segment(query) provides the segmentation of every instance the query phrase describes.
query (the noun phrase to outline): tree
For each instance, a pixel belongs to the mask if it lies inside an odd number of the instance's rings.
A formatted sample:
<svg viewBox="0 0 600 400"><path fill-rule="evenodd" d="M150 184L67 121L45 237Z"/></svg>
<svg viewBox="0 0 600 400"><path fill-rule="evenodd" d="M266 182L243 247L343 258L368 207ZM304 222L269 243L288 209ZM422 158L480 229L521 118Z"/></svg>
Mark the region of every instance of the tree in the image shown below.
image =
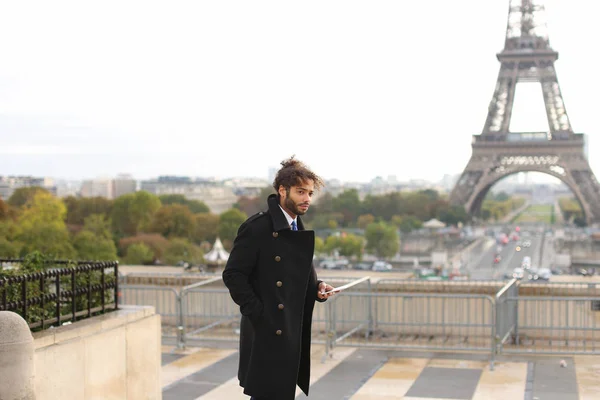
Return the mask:
<svg viewBox="0 0 600 400"><path fill-rule="evenodd" d="M193 264L200 264L203 260L203 253L199 246L192 244L188 240L180 238L174 238L169 241L169 244L165 252L163 259L166 264L171 265L175 265L180 261L184 261Z"/></svg>
<svg viewBox="0 0 600 400"><path fill-rule="evenodd" d="M79 259L83 260L106 261L110 261L117 260L117 250L115 244L111 239L104 236L99 236L88 230L83 230L74 237L73 241L73 245L77 253Z"/></svg>
<svg viewBox="0 0 600 400"><path fill-rule="evenodd" d="M265 203L264 199L257 197L249 198L251 197L241 196L238 200L234 207L242 211L247 215L253 215L259 212L264 209Z"/></svg>
<svg viewBox="0 0 600 400"><path fill-rule="evenodd" d="M0 198L0 221L5 220L9 218L9 205L7 204Z"/></svg>
<svg viewBox="0 0 600 400"><path fill-rule="evenodd" d="M219 222L220 219L218 215L213 214L209 213L195 215L195 232L193 238L194 242L199 244L204 241L208 241L212 243L216 238L218 234Z"/></svg>
<svg viewBox="0 0 600 400"><path fill-rule="evenodd" d="M339 255L347 257L355 257L361 260L364 246L364 238L351 234L347 235L342 235L338 241L339 251Z"/></svg>
<svg viewBox="0 0 600 400"><path fill-rule="evenodd" d="M315 254L322 254L324 251L324 241L321 237L317 236L315 236Z"/></svg>
<svg viewBox="0 0 600 400"><path fill-rule="evenodd" d="M332 199L332 207L334 212L342 214L343 218L340 222L342 226L346 227L355 222L358 216L361 212L361 202L359 198L358 191L355 189L350 189L343 192L336 197Z"/></svg>
<svg viewBox="0 0 600 400"><path fill-rule="evenodd" d="M84 225L83 230L90 232L100 238L111 239L112 241L112 235L110 230L111 222L107 219L105 215L101 214L91 214L84 219Z"/></svg>
<svg viewBox="0 0 600 400"><path fill-rule="evenodd" d="M311 225L313 229L335 229L338 225L343 219L343 215L340 213L328 213L324 214L320 214L313 219Z"/></svg>
<svg viewBox="0 0 600 400"><path fill-rule="evenodd" d="M338 249L339 245L339 237L335 235L329 235L325 240L324 245L324 249L325 253L330 254L331 254L336 250Z"/></svg>
<svg viewBox="0 0 600 400"><path fill-rule="evenodd" d="M209 207L203 202L198 200L188 199L184 195L178 194L169 194L165 195L160 195L159 198L163 205L175 205L175 204L187 206L192 213L206 213L210 212Z"/></svg>
<svg viewBox="0 0 600 400"><path fill-rule="evenodd" d="M114 232L121 236L130 236L135 235L139 232L143 232L148 231L152 222L154 215L162 205L158 197L145 191L138 191L138 192L126 194L117 198L114 202L111 214L111 218Z"/></svg>
<svg viewBox="0 0 600 400"><path fill-rule="evenodd" d="M143 243L135 243L128 247L126 256L123 261L129 265L143 265L151 263L153 260L154 254L152 250L148 246Z"/></svg>
<svg viewBox="0 0 600 400"><path fill-rule="evenodd" d="M432 212L431 207L433 202L430 198L429 195L423 192L413 192L408 194L404 197L403 206L404 204L402 215L406 215L406 214L414 216L421 221L430 219L436 214Z"/></svg>
<svg viewBox="0 0 600 400"><path fill-rule="evenodd" d="M165 251L168 247L169 241L160 234L153 233L151 234L140 234L119 240L119 254L128 254L128 248L133 245L142 243L143 244L152 251L154 260L161 260Z"/></svg>
<svg viewBox="0 0 600 400"><path fill-rule="evenodd" d="M63 202L56 198L46 191L38 191L24 206L24 210L18 220L18 230L17 239L24 244L20 253L25 254L34 251L38 251L50 255L58 257L71 258L75 257L75 251L70 243L69 236L64 220L66 215L66 208Z"/></svg>
<svg viewBox="0 0 600 400"><path fill-rule="evenodd" d="M0 258L16 258L20 255L20 251L22 246L19 242L10 241L4 237L0 236Z"/></svg>
<svg viewBox="0 0 600 400"><path fill-rule="evenodd" d="M402 217L401 224L400 222L399 228L402 232L407 233L411 232L413 230L418 229L422 227L422 221L420 220L416 217L411 215L407 215L407 216Z"/></svg>
<svg viewBox="0 0 600 400"><path fill-rule="evenodd" d="M247 218L246 214L241 211L233 208L226 211L219 216L219 222L218 233L225 247L225 241L233 242L237 234L237 232L240 226Z"/></svg>
<svg viewBox="0 0 600 400"><path fill-rule="evenodd" d="M67 213L66 222L70 225L83 225L85 218L93 214L99 214L107 217L110 216L112 208L114 202L112 200L102 197L76 198L72 196L68 196L62 200L67 208Z"/></svg>
<svg viewBox="0 0 600 400"><path fill-rule="evenodd" d="M450 206L446 208L439 210L437 218L448 225L458 225L459 222L464 223L468 221L469 217L464 208L464 206Z"/></svg>
<svg viewBox="0 0 600 400"><path fill-rule="evenodd" d="M375 221L375 217L371 214L363 214L358 217L357 222L357 227L361 229L366 229L367 226Z"/></svg>
<svg viewBox="0 0 600 400"><path fill-rule="evenodd" d="M368 226L365 233L365 237L367 241L366 249L375 253L378 257L389 258L394 256L399 251L399 240L396 228L383 222L373 223Z"/></svg>
<svg viewBox="0 0 600 400"><path fill-rule="evenodd" d="M399 215L395 215L393 216L392 217L390 223L396 227L398 229L400 229L403 219L403 217Z"/></svg>
<svg viewBox="0 0 600 400"><path fill-rule="evenodd" d="M8 200L8 204L14 207L18 208L23 206L29 201L34 198L37 193L43 193L50 194L49 191L41 187L35 186L31 187L27 187L17 188L9 198Z"/></svg>
<svg viewBox="0 0 600 400"><path fill-rule="evenodd" d="M174 204L161 206L154 216L150 231L159 233L168 238L178 237L183 238L191 238L194 236L196 228L196 221L195 217L190 210L187 205L177 204Z"/></svg>

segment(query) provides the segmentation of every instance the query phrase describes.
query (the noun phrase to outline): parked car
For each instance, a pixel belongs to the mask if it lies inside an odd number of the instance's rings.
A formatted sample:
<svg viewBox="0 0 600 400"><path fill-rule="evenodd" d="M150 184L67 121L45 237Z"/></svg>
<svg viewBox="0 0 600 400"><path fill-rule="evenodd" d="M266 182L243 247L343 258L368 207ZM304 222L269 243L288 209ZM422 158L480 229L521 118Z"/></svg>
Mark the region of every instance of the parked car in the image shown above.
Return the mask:
<svg viewBox="0 0 600 400"><path fill-rule="evenodd" d="M523 268L515 268L513 271L512 277L519 280L523 279L524 275L524 271Z"/></svg>
<svg viewBox="0 0 600 400"><path fill-rule="evenodd" d="M349 264L348 260L344 259L341 259L337 260L323 260L320 264L319 266L324 269L338 270L346 268Z"/></svg>
<svg viewBox="0 0 600 400"><path fill-rule="evenodd" d="M375 261L372 266L372 271L381 272L387 272L392 270L393 268L391 264L384 261Z"/></svg>
<svg viewBox="0 0 600 400"><path fill-rule="evenodd" d="M365 262L361 263L353 264L352 269L359 270L370 270L372 269L372 265L368 263L364 263Z"/></svg>
<svg viewBox="0 0 600 400"><path fill-rule="evenodd" d="M548 268L540 268L537 273L538 277L538 279L547 281L551 279L552 274L551 270Z"/></svg>

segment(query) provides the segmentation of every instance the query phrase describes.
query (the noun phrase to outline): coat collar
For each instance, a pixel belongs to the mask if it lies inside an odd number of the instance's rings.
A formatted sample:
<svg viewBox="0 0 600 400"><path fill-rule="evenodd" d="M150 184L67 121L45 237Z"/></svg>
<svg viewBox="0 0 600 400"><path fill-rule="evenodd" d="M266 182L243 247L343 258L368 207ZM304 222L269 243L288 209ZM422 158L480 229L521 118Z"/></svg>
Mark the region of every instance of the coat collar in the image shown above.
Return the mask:
<svg viewBox="0 0 600 400"><path fill-rule="evenodd" d="M291 229L283 212L279 206L278 197L276 194L270 194L267 201L268 205L268 210L273 222L273 226L275 231L287 230ZM300 216L297 216L297 222L298 230L304 230L304 226Z"/></svg>

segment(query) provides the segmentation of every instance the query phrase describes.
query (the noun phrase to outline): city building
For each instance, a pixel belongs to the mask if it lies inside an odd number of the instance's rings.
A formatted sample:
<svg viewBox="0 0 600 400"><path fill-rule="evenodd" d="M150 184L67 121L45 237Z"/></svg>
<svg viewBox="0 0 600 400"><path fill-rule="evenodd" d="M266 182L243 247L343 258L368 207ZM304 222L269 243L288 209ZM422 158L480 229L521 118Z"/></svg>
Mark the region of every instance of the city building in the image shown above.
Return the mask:
<svg viewBox="0 0 600 400"><path fill-rule="evenodd" d="M41 187L47 190L54 195L56 195L56 187L52 178L43 177L21 176L0 176L0 198L7 201L12 195L16 189L26 187Z"/></svg>
<svg viewBox="0 0 600 400"><path fill-rule="evenodd" d="M113 194L115 199L121 196L126 194L133 193L137 190L137 182L131 175L127 174L119 174L113 181Z"/></svg>
<svg viewBox="0 0 600 400"><path fill-rule="evenodd" d="M114 192L113 183L112 179L106 178L99 178L97 179L84 180L81 187L80 194L81 197L103 197L109 199L114 199Z"/></svg>
<svg viewBox="0 0 600 400"><path fill-rule="evenodd" d="M191 200L198 200L204 202L210 209L212 213L219 214L231 208L236 202L238 197L234 192L233 188L225 185L221 182L198 179L193 180L189 177L167 176L162 176L157 179L142 181L140 189L156 195L180 194Z"/></svg>

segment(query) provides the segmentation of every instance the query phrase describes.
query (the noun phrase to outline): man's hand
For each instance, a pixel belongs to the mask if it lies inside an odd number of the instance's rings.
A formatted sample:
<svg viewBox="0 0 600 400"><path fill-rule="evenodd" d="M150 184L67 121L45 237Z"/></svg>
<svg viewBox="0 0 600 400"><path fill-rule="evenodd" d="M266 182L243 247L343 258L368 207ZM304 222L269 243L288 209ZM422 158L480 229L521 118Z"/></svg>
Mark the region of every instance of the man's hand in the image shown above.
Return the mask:
<svg viewBox="0 0 600 400"><path fill-rule="evenodd" d="M332 296L337 293L339 293L335 291L335 288L328 284L324 282L320 282L317 295L319 299L326 299ZM327 294L326 293L326 292L332 292Z"/></svg>

